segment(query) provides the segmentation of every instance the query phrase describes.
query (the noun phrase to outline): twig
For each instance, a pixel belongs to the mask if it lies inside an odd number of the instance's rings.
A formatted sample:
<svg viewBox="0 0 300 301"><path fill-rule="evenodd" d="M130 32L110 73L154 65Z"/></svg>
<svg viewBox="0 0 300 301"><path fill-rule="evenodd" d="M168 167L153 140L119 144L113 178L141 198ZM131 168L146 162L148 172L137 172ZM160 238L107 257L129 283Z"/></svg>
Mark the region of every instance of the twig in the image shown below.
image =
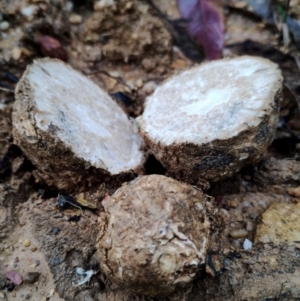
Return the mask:
<svg viewBox="0 0 300 301"><path fill-rule="evenodd" d="M86 75L90 75L98 73L100 73L107 76L108 77L115 79L118 83L127 87L130 89L131 92L132 88L120 77L113 76L108 73L108 72L101 70L93 70L95 71L87 72L83 71L84 74Z"/></svg>
<svg viewBox="0 0 300 301"><path fill-rule="evenodd" d="M15 93L14 92L14 88L11 87L0 82L0 90L7 92Z"/></svg>

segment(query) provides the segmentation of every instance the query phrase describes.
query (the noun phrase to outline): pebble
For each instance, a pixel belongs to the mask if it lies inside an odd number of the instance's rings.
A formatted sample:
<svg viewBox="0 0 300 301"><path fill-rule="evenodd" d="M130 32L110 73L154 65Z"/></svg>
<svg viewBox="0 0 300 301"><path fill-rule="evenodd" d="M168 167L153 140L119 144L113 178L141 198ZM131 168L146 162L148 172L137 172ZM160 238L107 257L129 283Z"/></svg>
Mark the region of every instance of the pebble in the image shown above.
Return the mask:
<svg viewBox="0 0 300 301"><path fill-rule="evenodd" d="M65 4L64 9L64 11L69 12L71 12L73 9L73 5L74 7L73 2L69 1Z"/></svg>
<svg viewBox="0 0 300 301"><path fill-rule="evenodd" d="M4 299L5 297L4 293L2 292L0 292L0 299Z"/></svg>
<svg viewBox="0 0 300 301"><path fill-rule="evenodd" d="M229 235L233 238L243 238L247 236L248 235L248 231L245 229L236 229L231 231L230 231Z"/></svg>
<svg viewBox="0 0 300 301"><path fill-rule="evenodd" d="M300 197L300 186L299 186L295 188L290 188L287 190L288 194L297 198L298 197Z"/></svg>
<svg viewBox="0 0 300 301"><path fill-rule="evenodd" d="M10 24L6 21L2 21L1 23L0 21L0 29L1 31L5 31L9 28Z"/></svg>
<svg viewBox="0 0 300 301"><path fill-rule="evenodd" d="M114 0L99 0L101 1L96 1L94 4L94 10L97 11L101 11L110 6L114 5Z"/></svg>
<svg viewBox="0 0 300 301"><path fill-rule="evenodd" d="M230 201L230 207L235 208L237 207L239 203L237 199L234 199Z"/></svg>
<svg viewBox="0 0 300 301"><path fill-rule="evenodd" d="M244 250L248 250L251 249L253 244L250 240L246 239L245 238L243 245Z"/></svg>
<svg viewBox="0 0 300 301"><path fill-rule="evenodd" d="M4 277L0 277L0 290L4 289L6 285L6 279Z"/></svg>
<svg viewBox="0 0 300 301"><path fill-rule="evenodd" d="M14 60L19 60L19 57L20 59L22 53L22 49L17 47L16 47L14 48L13 48L12 52L12 56Z"/></svg>
<svg viewBox="0 0 300 301"><path fill-rule="evenodd" d="M231 250L227 248L226 247L223 251L224 256L225 255L229 254Z"/></svg>
<svg viewBox="0 0 300 301"><path fill-rule="evenodd" d="M40 274L41 273L35 272L28 272L24 278L24 282L28 284L32 284L38 281Z"/></svg>
<svg viewBox="0 0 300 301"><path fill-rule="evenodd" d="M174 61L173 61L171 65L172 68L175 69L182 69L186 67L186 63L188 63L184 60L182 59L178 59Z"/></svg>
<svg viewBox="0 0 300 301"><path fill-rule="evenodd" d="M253 223L252 223L248 221L246 224L246 230L250 232L253 231L254 228Z"/></svg>
<svg viewBox="0 0 300 301"><path fill-rule="evenodd" d="M157 85L154 81L150 81L146 83L145 83L143 87L143 91L148 95L152 93L153 93L157 86Z"/></svg>
<svg viewBox="0 0 300 301"><path fill-rule="evenodd" d="M135 84L135 85L137 88L141 88L143 85L143 80L142 79L138 79Z"/></svg>
<svg viewBox="0 0 300 301"><path fill-rule="evenodd" d="M133 2L127 2L125 6L125 10L130 10L133 6Z"/></svg>
<svg viewBox="0 0 300 301"><path fill-rule="evenodd" d="M249 217L252 219L254 219L258 217L259 215L259 213L255 212L251 212L253 213L250 213Z"/></svg>
<svg viewBox="0 0 300 301"><path fill-rule="evenodd" d="M137 33L132 33L131 38L134 40L138 40L139 36Z"/></svg>
<svg viewBox="0 0 300 301"><path fill-rule="evenodd" d="M78 24L82 23L82 16L81 16L77 14L71 14L69 17L69 22L73 24Z"/></svg>
<svg viewBox="0 0 300 301"><path fill-rule="evenodd" d="M29 239L24 239L22 243L22 244L24 247L28 247L32 244L31 243Z"/></svg>
<svg viewBox="0 0 300 301"><path fill-rule="evenodd" d="M37 246L34 245L30 248L31 252L35 252L37 250Z"/></svg>
<svg viewBox="0 0 300 301"><path fill-rule="evenodd" d="M50 298L51 297L54 295L55 291L55 289L51 289L50 293L49 294Z"/></svg>
<svg viewBox="0 0 300 301"><path fill-rule="evenodd" d="M31 18L36 12L38 8L36 5L28 5L30 6L23 7L20 11L22 15L28 18Z"/></svg>

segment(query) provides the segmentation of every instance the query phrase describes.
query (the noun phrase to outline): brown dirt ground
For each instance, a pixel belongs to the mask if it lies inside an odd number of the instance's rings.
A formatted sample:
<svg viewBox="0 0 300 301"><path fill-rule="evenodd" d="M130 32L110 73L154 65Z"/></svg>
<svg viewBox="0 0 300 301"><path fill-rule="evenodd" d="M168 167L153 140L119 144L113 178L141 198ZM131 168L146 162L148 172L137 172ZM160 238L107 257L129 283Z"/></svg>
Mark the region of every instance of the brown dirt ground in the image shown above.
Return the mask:
<svg viewBox="0 0 300 301"><path fill-rule="evenodd" d="M222 250L215 246L214 250L221 258L226 271L220 277L199 279L191 290L164 299L133 296L116 289L100 271L95 247L96 243L98 211L85 210L78 222L70 222L68 218L83 213L76 208L63 211L58 208L53 192L37 182L33 176L34 167L13 143L11 132L11 115L14 98L13 93L0 90L0 300L49 300L53 301L72 300L286 300L300 300L300 247L296 244L259 244L247 252L242 245L245 238L233 238L229 235L232 230L245 229L247 238L253 242L256 227L260 223L262 213L273 203L300 203L300 194L290 189L300 186L299 138L300 128L297 105L290 95L282 105L281 114L284 121L279 123L274 142L257 165L248 167L231 178L212 185L207 194L214 196L223 220L220 243ZM160 19L144 2L135 0L131 1L120 0L118 4L100 11L94 10L92 1L86 1L86 5L80 5L80 1L4 0L0 5L0 18L9 23L9 28L0 32L0 81L13 89L14 85L4 73L8 71L19 78L28 64L43 55L37 40L39 36L48 34L58 39L68 53L68 61L74 68L91 75L91 79L110 93L125 92L131 97L130 103L118 102L129 115L137 116L141 113L145 97L153 92L156 86L173 73L194 65L173 45L171 36ZM294 58L297 54L292 44L287 47L283 45L281 37L276 28L265 24L243 10L242 1L232 1L231 6L225 10L226 37L224 55L231 56L247 53L267 57L279 63L284 75L286 85L299 97L299 69ZM173 18L178 17L175 1L155 1L163 11ZM23 276L23 283L11 290L12 286L4 276L6 272L13 269ZM82 285L77 285L81 278L76 272L76 266L95 273L90 281ZM32 243L27 247L22 246L26 238ZM276 266L272 265L271 258L276 258ZM291 1L297 14L295 1ZM93 199L102 197L99 192ZM45 189L41 197L39 189Z"/></svg>

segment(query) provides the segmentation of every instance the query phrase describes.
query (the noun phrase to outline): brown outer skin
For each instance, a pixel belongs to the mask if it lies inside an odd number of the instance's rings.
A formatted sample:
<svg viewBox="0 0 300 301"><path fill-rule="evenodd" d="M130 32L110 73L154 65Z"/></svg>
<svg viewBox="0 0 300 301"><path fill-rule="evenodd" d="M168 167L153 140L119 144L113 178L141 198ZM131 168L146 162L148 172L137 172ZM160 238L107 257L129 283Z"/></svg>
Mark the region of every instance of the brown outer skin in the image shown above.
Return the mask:
<svg viewBox="0 0 300 301"><path fill-rule="evenodd" d="M100 229L98 247L102 271L116 284L120 287L124 287L131 292L147 295L167 295L180 288L188 287L199 272L203 271L206 259L206 254L209 246L211 226L210 222L215 212L209 198L202 191L191 186L160 175L141 176L117 190L112 197L104 200L103 204L105 211L100 221ZM164 270L161 266L161 258L172 258L172 269ZM198 251L191 247L190 241L194 244ZM180 237L183 233L188 239ZM197 260L198 264L190 265ZM119 276L120 267L123 271ZM179 235L176 231L177 226Z"/></svg>
<svg viewBox="0 0 300 301"><path fill-rule="evenodd" d="M128 181L134 179L134 172L143 174L143 167L139 165L136 169L120 173L116 175L112 175L106 170L94 167L88 162L83 159L76 156L69 147L66 147L58 138L54 138L55 134L51 136L51 131L46 132L36 127L34 117L35 113L31 102L32 96L31 86L27 79L27 74L31 71L29 66L17 86L15 95L16 99L12 116L13 124L13 131L14 143L18 145L37 169L34 174L38 181L44 182L48 185L57 187L59 191L66 193L74 193L88 190L100 184L105 183L108 189L114 189L121 186L124 181ZM24 133L20 133L16 126L23 120L27 120L27 132L29 127L32 136L26 137Z"/></svg>
<svg viewBox="0 0 300 301"><path fill-rule="evenodd" d="M140 133L146 143L149 147L151 151L167 170L167 175L176 179L180 180L193 184L203 184L203 179L212 182L217 181L223 178L230 176L245 166L257 162L262 154L271 143L273 139L278 121L280 104L282 97L281 86L274 97L274 105L268 110L258 126L247 129L236 136L225 140L216 140L202 145L198 145L190 143L174 144L167 146L157 141L153 141L149 135L143 131L143 121L141 122ZM239 159L246 154L250 156L244 160Z"/></svg>

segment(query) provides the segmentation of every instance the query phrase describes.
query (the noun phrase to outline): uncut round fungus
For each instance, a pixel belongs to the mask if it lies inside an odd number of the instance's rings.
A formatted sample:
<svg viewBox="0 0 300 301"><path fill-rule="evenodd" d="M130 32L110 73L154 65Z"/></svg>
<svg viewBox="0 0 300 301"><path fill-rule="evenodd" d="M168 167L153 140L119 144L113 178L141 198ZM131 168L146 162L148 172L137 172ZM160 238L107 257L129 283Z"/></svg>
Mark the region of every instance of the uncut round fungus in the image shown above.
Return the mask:
<svg viewBox="0 0 300 301"><path fill-rule="evenodd" d="M165 82L147 99L144 112L140 119L140 131L145 141L155 156L166 168L169 176L189 182L196 183L201 177L211 182L231 175L246 165L257 161L261 155L271 143L277 125L282 85L282 77L277 65L265 59L256 57L243 56L238 58L219 60L200 65L174 76Z"/></svg>
<svg viewBox="0 0 300 301"><path fill-rule="evenodd" d="M210 224L209 219L212 209L212 205L202 191L191 186L167 177L158 175L141 176L130 183L125 184L111 196L104 199L103 204L105 211L100 220L100 233L98 244L101 268L111 280L120 286L138 294L157 295L164 295L172 293L178 288L189 286L197 274L202 270L205 260L209 242L209 232Z"/></svg>
<svg viewBox="0 0 300 301"><path fill-rule="evenodd" d="M57 60L45 59L35 61L26 71L16 88L16 99L13 114L13 128L14 142L21 148L37 169L36 176L45 181L49 185L53 185L64 191L78 190L90 187L98 182L120 183L126 179L130 179L132 172L139 170L143 162L143 154L140 149L142 142L135 125L115 102L111 99L109 95L101 89L89 79L62 62Z"/></svg>

